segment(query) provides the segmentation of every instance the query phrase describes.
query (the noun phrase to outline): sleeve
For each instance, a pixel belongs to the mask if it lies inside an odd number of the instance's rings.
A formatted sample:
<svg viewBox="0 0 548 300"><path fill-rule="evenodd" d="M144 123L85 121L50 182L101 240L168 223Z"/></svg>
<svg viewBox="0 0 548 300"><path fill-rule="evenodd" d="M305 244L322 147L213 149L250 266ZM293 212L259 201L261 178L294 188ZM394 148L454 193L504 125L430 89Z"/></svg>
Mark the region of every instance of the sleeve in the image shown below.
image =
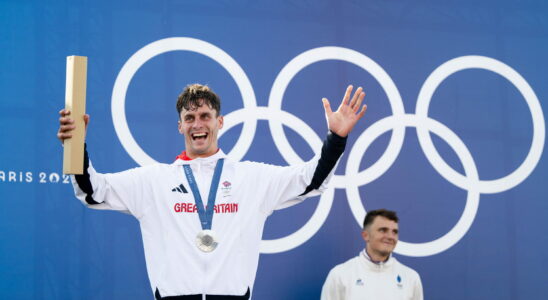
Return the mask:
<svg viewBox="0 0 548 300"><path fill-rule="evenodd" d="M339 276L337 271L337 267L336 267L330 271L325 282L322 288L321 295L321 300L344 300L345 294L345 288Z"/></svg>
<svg viewBox="0 0 548 300"><path fill-rule="evenodd" d="M416 279L414 288L412 300L423 300L423 290L422 283L420 277L420 276L417 272L416 274Z"/></svg>
<svg viewBox="0 0 548 300"><path fill-rule="evenodd" d="M118 173L106 174L97 173L90 162L87 149L84 150L84 174L80 175L72 175L71 179L76 197L85 205L94 209L111 210L115 210L131 214L138 218L142 216L148 205L144 200L149 193L146 181L147 176L145 168L137 168Z"/></svg>
<svg viewBox="0 0 548 300"><path fill-rule="evenodd" d="M265 212L270 213L274 210L288 207L298 203L308 197L319 195L328 187L328 183L334 172L336 165L346 146L346 138L341 137L329 131L326 139L323 144L320 155L303 164L292 166L283 167L277 166L268 166L267 176L264 180L268 182L266 194L264 198L264 208Z"/></svg>

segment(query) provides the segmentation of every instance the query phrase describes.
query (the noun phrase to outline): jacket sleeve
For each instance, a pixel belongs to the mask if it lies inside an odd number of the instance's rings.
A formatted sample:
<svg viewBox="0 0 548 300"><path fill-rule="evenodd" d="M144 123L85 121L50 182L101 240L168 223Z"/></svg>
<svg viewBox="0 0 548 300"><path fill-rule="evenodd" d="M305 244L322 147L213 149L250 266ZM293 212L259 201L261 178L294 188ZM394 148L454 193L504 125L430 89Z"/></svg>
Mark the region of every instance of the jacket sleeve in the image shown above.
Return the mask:
<svg viewBox="0 0 548 300"><path fill-rule="evenodd" d="M84 157L84 174L80 175L72 175L71 179L76 197L85 205L94 209L115 210L131 214L138 218L142 216L148 205L144 200L145 195L149 194L146 176L146 171L142 168L131 169L123 172L108 174L97 173L90 162L87 150L85 150Z"/></svg>
<svg viewBox="0 0 548 300"><path fill-rule="evenodd" d="M412 300L423 300L423 289L420 277L420 276L417 272L417 277L415 282Z"/></svg>
<svg viewBox="0 0 548 300"><path fill-rule="evenodd" d="M321 300L345 300L345 288L341 281L335 266L335 268L330 271L326 280L322 288L321 295Z"/></svg>
<svg viewBox="0 0 548 300"><path fill-rule="evenodd" d="M288 207L300 202L306 198L318 195L328 187L328 182L334 172L337 163L345 148L346 142L346 138L341 137L329 131L322 147L320 155L303 164L284 167L274 166L270 166L267 172L268 178L263 179L268 183L266 192L263 201L263 208L266 213L270 213L274 210Z"/></svg>

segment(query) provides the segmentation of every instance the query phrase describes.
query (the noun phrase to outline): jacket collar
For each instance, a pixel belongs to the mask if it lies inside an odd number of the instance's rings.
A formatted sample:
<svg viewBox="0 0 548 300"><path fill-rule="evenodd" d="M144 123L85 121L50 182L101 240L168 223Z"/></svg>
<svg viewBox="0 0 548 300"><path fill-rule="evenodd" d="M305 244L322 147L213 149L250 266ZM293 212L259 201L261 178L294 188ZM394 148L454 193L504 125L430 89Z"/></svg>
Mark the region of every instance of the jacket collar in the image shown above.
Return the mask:
<svg viewBox="0 0 548 300"><path fill-rule="evenodd" d="M208 157L200 157L195 159L187 160L186 161L187 156L185 151L176 157L176 159L173 163L174 165L193 164L198 164L215 162L220 159L222 158L226 158L226 155L220 148L216 153Z"/></svg>
<svg viewBox="0 0 548 300"><path fill-rule="evenodd" d="M382 262L375 262L370 258L365 249L363 249L360 253L359 255L362 261L366 267L375 270L380 270L392 267L396 260L391 253L389 257L386 261Z"/></svg>

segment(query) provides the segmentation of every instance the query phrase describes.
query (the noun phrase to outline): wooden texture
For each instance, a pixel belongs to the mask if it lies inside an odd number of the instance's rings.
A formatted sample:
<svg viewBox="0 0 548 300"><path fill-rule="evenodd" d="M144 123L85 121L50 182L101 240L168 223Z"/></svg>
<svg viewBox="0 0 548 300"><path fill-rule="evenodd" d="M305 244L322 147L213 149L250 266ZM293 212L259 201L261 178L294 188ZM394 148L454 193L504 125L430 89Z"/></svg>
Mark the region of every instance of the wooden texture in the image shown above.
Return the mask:
<svg viewBox="0 0 548 300"><path fill-rule="evenodd" d="M66 86L65 109L70 110L70 118L74 120L74 124L76 127L72 132L72 138L64 140L63 174L83 174L84 149L85 133L85 125L84 120L86 101L87 60L87 57L79 56L68 56L66 67Z"/></svg>

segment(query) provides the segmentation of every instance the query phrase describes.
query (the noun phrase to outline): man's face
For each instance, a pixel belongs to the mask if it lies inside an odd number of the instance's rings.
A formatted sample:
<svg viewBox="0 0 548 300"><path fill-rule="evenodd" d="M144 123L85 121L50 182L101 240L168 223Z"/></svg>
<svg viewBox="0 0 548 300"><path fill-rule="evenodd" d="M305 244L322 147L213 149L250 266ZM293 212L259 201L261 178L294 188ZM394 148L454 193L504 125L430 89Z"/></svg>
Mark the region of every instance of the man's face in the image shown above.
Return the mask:
<svg viewBox="0 0 548 300"><path fill-rule="evenodd" d="M179 132L185 136L185 147L186 153L190 158L203 157L207 157L216 153L218 149L217 137L218 135L218 130L222 128L223 124L223 117L219 115L217 111L211 108L204 102L202 105L194 110L187 110L183 109L180 114L180 120L178 126Z"/></svg>
<svg viewBox="0 0 548 300"><path fill-rule="evenodd" d="M398 240L398 223L382 216L376 216L374 219L372 224L362 232L362 236L367 244L367 252L371 255L376 255L386 257L394 250Z"/></svg>

